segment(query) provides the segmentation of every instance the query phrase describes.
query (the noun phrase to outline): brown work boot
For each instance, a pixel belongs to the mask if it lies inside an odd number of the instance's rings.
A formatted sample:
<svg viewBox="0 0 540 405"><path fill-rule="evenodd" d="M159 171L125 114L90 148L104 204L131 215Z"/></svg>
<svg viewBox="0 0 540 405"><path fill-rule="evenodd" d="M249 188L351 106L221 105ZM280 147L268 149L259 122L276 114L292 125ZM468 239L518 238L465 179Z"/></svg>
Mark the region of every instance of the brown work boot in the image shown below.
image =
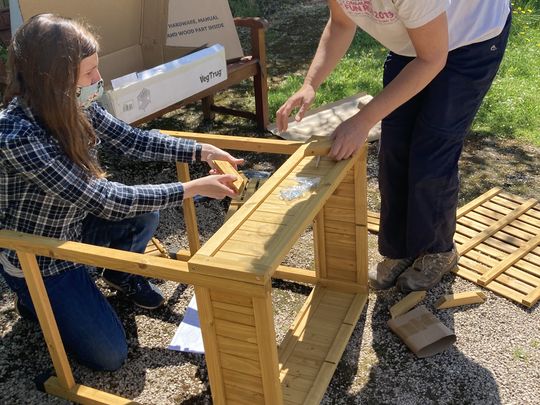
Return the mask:
<svg viewBox="0 0 540 405"><path fill-rule="evenodd" d="M414 262L414 258L394 259L385 258L384 260L371 267L368 273L369 283L372 288L376 290L388 289L394 285L397 278L401 274Z"/></svg>
<svg viewBox="0 0 540 405"><path fill-rule="evenodd" d="M426 254L416 259L411 267L400 275L396 283L397 287L404 293L412 291L427 290L438 284L444 274L448 273L456 267L459 259L455 244L450 252Z"/></svg>

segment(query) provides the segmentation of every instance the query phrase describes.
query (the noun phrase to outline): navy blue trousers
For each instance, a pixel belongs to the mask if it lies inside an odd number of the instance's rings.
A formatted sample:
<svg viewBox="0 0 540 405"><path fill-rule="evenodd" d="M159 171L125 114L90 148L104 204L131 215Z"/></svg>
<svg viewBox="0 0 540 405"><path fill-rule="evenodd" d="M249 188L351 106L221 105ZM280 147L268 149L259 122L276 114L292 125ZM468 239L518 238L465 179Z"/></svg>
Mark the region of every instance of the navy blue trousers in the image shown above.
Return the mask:
<svg viewBox="0 0 540 405"><path fill-rule="evenodd" d="M383 119L379 155L379 185L381 197L381 224L379 236L379 250L382 255L391 258L417 257L423 254L451 251L456 225L456 212L459 186L458 163L465 137L478 110L497 72L505 50L509 33L511 16L502 33L493 39L459 48L449 52L446 66L423 91ZM383 82L386 87L413 58L401 56L391 52L385 61Z"/></svg>

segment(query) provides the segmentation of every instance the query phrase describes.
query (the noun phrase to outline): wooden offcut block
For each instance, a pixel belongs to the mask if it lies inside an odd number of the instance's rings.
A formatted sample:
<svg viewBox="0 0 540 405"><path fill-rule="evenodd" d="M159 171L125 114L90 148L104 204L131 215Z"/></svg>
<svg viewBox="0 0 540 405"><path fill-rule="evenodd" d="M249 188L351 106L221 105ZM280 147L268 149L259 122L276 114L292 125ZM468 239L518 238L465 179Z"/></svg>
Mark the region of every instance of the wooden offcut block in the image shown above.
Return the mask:
<svg viewBox="0 0 540 405"><path fill-rule="evenodd" d="M477 304L483 303L487 299L486 295L481 291L477 290L475 291L471 291L459 293L445 295L438 300L435 304L435 308L439 309L443 309L455 307L464 305Z"/></svg>
<svg viewBox="0 0 540 405"><path fill-rule="evenodd" d="M392 318L395 318L399 316L404 314L410 310L426 297L426 291L414 291L409 294L390 308L390 313Z"/></svg>
<svg viewBox="0 0 540 405"><path fill-rule="evenodd" d="M247 179L234 168L230 162L219 160L213 160L213 163L221 174L231 174L236 176L236 180L231 184L232 188L238 193L241 193L245 185Z"/></svg>

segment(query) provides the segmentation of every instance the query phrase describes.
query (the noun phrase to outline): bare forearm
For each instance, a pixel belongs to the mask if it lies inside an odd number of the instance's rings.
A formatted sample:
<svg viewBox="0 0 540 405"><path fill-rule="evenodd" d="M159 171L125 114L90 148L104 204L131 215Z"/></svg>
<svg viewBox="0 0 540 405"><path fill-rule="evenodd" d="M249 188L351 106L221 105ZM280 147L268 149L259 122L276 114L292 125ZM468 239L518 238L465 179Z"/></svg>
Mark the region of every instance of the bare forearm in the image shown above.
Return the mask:
<svg viewBox="0 0 540 405"><path fill-rule="evenodd" d="M355 120L362 123L369 129L397 108L409 100L417 94L431 82L444 66L445 59L441 59L437 61L427 61L417 58L412 61L398 74L394 80L390 83L355 116Z"/></svg>

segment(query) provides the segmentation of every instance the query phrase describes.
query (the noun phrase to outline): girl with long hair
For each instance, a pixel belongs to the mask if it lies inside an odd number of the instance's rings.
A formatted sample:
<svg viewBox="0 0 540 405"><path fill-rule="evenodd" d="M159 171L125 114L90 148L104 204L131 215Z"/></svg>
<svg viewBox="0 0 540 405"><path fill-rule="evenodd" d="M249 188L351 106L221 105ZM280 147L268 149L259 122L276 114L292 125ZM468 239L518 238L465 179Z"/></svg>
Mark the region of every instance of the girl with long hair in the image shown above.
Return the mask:
<svg viewBox="0 0 540 405"><path fill-rule="evenodd" d="M179 162L226 160L235 166L244 162L213 146L134 128L113 117L95 102L104 89L98 66L98 43L88 29L78 22L50 14L42 14L31 18L17 30L8 51L8 82L4 101L7 106L0 114L0 228L66 240L77 241L142 253L157 227L160 209L180 206L184 198L200 195L219 199L236 194L228 185L236 178L230 175L211 175L184 183L129 186L107 180L97 157L96 148L101 142L119 155L145 160ZM127 355L126 336L117 315L91 279L87 266L38 256L38 261L63 342L67 350L81 363L98 370L115 370L121 366ZM105 269L102 277L107 284L123 293L140 307L151 309L159 307L165 301L161 291L144 277ZM35 311L15 251L1 249L0 254L0 272L16 295L16 308L23 317L36 319Z"/></svg>

